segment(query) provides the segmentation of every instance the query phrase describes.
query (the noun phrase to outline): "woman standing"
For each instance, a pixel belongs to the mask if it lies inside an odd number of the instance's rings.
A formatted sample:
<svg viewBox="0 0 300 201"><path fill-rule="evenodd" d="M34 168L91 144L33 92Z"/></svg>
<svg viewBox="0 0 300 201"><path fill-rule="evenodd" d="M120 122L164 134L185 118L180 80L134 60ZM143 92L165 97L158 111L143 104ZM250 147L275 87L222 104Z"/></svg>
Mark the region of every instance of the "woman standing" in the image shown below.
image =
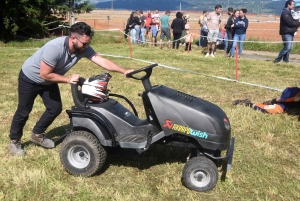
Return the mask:
<svg viewBox="0 0 300 201"><path fill-rule="evenodd" d="M135 28L137 25L141 25L140 19L139 18L135 12L132 12L127 22L127 27L126 27L129 31L130 29L130 38L131 44L132 42L137 43L136 35L137 33ZM139 30L139 27L138 28Z"/></svg>
<svg viewBox="0 0 300 201"><path fill-rule="evenodd" d="M176 18L172 21L171 28L173 31L173 38L174 36L172 47L174 50L175 46L175 42L176 44L176 49L180 48L179 47L179 43L182 42L179 40L182 34L182 32L185 28L185 23L183 17L182 19L182 14L181 12L177 12L176 14Z"/></svg>
<svg viewBox="0 0 300 201"><path fill-rule="evenodd" d="M233 23L234 25L235 18L236 20L239 16L239 14L240 10L238 9L236 10L234 10L228 20L225 27L226 29L228 44L227 49L225 49L227 55L228 57L228 53L229 54L232 47L233 41L234 31L232 27Z"/></svg>
<svg viewBox="0 0 300 201"><path fill-rule="evenodd" d="M242 52L243 44L245 40L246 36L246 31L248 27L248 20L245 15L246 11L245 9L241 9L239 13L239 17L236 19L235 20L233 25L230 26L233 27L234 32L233 43L230 54L230 58L232 58L234 56L235 48L238 42L239 42L239 46L238 55L239 58Z"/></svg>

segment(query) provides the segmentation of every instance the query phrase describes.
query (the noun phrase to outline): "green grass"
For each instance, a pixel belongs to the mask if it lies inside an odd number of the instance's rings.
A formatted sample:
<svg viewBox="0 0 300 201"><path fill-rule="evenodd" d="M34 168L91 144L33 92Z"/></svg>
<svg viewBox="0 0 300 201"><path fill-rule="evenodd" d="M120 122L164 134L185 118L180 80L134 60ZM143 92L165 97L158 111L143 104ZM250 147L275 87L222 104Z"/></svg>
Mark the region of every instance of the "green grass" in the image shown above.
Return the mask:
<svg viewBox="0 0 300 201"><path fill-rule="evenodd" d="M231 122L232 134L236 139L236 144L232 170L228 172L226 182L219 181L212 191L205 193L199 193L191 191L184 187L180 180L183 167L188 154L188 150L169 147L152 146L150 150L140 155L133 150L120 150L109 154L106 164L101 174L88 178L73 177L65 172L60 162L59 155L60 145L54 149L44 149L29 142L29 136L34 125L44 111L44 107L41 99L37 98L32 112L24 130L23 142L27 155L21 158L12 156L7 152L8 137L11 121L17 106L17 76L24 61L33 54L35 50L22 50L22 48L36 48L43 44L39 41L27 41L1 48L0 73L2 78L0 96L0 130L2 134L0 138L0 200L137 200L293 200L300 200L300 164L299 159L300 149L299 145L300 137L298 116L291 116L286 114L266 115L242 106L233 107L232 101L236 99L249 98L255 102L261 102L279 96L280 92L213 78L206 75L235 78L235 61L222 57L220 50L214 58L205 58L200 49L194 48L192 52L186 53L183 49L183 45L179 50L161 49L154 47L133 45L133 57L189 70L196 73L188 73L160 67L154 68L151 80L152 85L162 84L210 101L220 106L227 114ZM241 58L239 62L239 80L278 88L299 85L299 66L295 64L274 64L270 62ZM122 74L111 73L113 77L109 83L109 87L112 92L127 96L136 106L140 116L144 117L142 102L138 94L144 90L140 81L124 78ZM119 38L110 36L101 36L98 32L92 42L93 48L99 53L129 56L129 49L127 43L118 44ZM78 73L85 78L105 71L84 58L67 74ZM63 111L48 129L48 136L56 138L63 134L68 127L69 121L67 114ZM128 69L137 69L149 64L133 60L109 57L112 61ZM60 84L61 93L63 101L63 110L69 109L73 105L69 84Z"/></svg>

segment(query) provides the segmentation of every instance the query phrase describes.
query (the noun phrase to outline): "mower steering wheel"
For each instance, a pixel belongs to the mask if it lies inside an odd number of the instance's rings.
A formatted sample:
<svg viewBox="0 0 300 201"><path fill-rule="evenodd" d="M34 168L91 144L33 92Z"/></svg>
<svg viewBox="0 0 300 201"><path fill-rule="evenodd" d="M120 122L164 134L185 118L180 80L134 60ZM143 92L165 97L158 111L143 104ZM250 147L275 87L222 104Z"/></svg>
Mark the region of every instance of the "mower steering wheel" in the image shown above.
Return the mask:
<svg viewBox="0 0 300 201"><path fill-rule="evenodd" d="M158 66L158 64L156 63L154 64L152 64L148 66L138 69L126 74L127 77L130 77L137 80L145 80L143 79L148 78L150 77L152 73L152 69L156 66ZM141 77L137 77L133 76L133 75L143 71L147 74Z"/></svg>

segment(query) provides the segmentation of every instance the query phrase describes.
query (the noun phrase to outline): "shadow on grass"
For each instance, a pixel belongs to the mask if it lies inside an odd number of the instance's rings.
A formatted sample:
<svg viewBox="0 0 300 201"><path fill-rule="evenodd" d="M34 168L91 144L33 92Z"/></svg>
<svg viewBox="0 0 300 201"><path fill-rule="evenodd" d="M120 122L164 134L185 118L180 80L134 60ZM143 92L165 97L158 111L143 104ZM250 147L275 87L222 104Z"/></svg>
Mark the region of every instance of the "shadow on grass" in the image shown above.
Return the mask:
<svg viewBox="0 0 300 201"><path fill-rule="evenodd" d="M101 171L96 175L98 175L106 171L110 166L110 165L135 167L141 170L148 169L153 166L166 163L185 163L187 158L190 153L190 149L180 147L166 146L168 145L162 146L164 145L152 144L148 150L140 154L134 149L123 149L119 147L105 147L107 153L107 157L106 162L104 166ZM65 125L56 127L48 132L45 137L52 139L55 143L55 148L61 143L68 133L70 128L69 125ZM24 147L32 144L31 140L24 143Z"/></svg>
<svg viewBox="0 0 300 201"><path fill-rule="evenodd" d="M107 157L106 162L104 166L99 173L95 175L99 175L105 172L111 165L118 166L125 166L138 168L140 170L144 170L160 164L171 163L186 163L187 158L190 153L190 149L180 147L166 146L156 144L152 144L148 150L140 154L134 149L123 149L119 147L115 148L110 147L106 148L107 152Z"/></svg>

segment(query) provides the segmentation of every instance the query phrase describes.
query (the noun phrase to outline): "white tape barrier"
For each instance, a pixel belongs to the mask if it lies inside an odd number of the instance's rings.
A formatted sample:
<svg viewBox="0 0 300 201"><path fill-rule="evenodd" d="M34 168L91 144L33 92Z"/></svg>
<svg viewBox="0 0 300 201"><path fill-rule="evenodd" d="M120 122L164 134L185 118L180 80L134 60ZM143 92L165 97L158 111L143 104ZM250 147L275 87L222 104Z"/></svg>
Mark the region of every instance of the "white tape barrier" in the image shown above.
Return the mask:
<svg viewBox="0 0 300 201"><path fill-rule="evenodd" d="M164 67L167 68L184 72L188 72L190 73L204 76L214 78L228 81L235 82L242 84L259 87L262 88L268 89L276 91L278 91L282 92L283 90L283 89L266 86L264 85L256 84L245 82L238 81L233 79L219 76L213 76L197 72L189 70L179 68L172 66L165 65L163 64L159 64L158 62L158 66ZM124 56L113 55L109 54L103 54L97 53L102 56L103 56L119 58L133 59L134 60L143 62L151 64L153 64L156 62L153 62L145 60L133 58L128 57Z"/></svg>

